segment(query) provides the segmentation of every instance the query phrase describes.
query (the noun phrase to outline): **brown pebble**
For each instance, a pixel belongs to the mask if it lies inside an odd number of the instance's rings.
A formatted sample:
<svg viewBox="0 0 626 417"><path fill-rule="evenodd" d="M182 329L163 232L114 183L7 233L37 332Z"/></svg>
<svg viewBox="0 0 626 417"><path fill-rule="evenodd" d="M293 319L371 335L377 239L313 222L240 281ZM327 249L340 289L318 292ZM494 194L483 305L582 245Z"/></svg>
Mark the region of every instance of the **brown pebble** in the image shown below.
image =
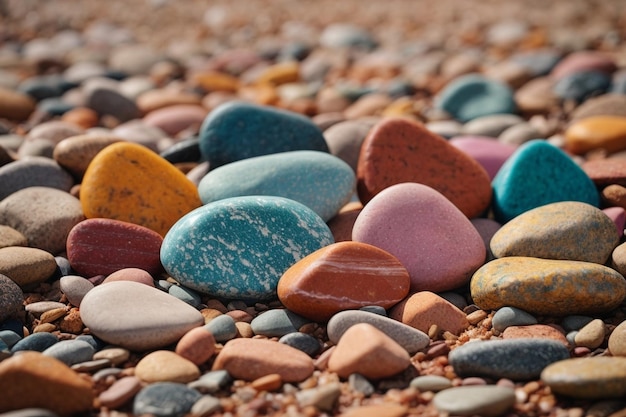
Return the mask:
<svg viewBox="0 0 626 417"><path fill-rule="evenodd" d="M72 308L63 318L59 324L59 329L64 332L75 334L79 334L82 332L84 325L81 318L80 313L78 308Z"/></svg>
<svg viewBox="0 0 626 417"><path fill-rule="evenodd" d="M189 360L173 352L164 350L157 350L143 357L137 364L135 368L135 375L141 380L148 383L163 382L170 382L189 383L199 378L200 372L197 366Z"/></svg>
<svg viewBox="0 0 626 417"><path fill-rule="evenodd" d="M65 316L68 312L67 308L55 308L57 309L50 310L43 313L40 317L40 322L43 323L51 323Z"/></svg>
<svg viewBox="0 0 626 417"><path fill-rule="evenodd" d="M373 405L367 405L354 407L349 409L341 414L340 417L402 417L406 415L408 411L407 406L396 404L375 404Z"/></svg>
<svg viewBox="0 0 626 417"><path fill-rule="evenodd" d="M279 389L282 385L282 377L278 374L269 374L252 381L251 386L258 391L275 391Z"/></svg>
<svg viewBox="0 0 626 417"><path fill-rule="evenodd" d="M235 322L235 328L236 326L238 332L238 336L244 338L251 338L255 335L250 324L246 322Z"/></svg>

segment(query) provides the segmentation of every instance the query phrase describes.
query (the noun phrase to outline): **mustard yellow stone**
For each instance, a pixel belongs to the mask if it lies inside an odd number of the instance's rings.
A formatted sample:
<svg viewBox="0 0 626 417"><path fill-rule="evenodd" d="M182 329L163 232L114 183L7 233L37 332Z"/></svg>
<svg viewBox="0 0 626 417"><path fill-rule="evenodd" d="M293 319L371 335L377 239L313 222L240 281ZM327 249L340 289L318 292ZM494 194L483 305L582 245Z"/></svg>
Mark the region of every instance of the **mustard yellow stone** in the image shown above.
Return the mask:
<svg viewBox="0 0 626 417"><path fill-rule="evenodd" d="M263 71L261 73L256 80L257 83L264 84L279 85L299 81L299 64L294 61L287 61L271 65Z"/></svg>
<svg viewBox="0 0 626 417"><path fill-rule="evenodd" d="M579 120L571 125L565 132L565 143L567 150L575 154L584 154L590 151L598 149L603 149L610 153L617 152L626 149L626 117L618 116L606 115L604 116L593 116Z"/></svg>
<svg viewBox="0 0 626 417"><path fill-rule="evenodd" d="M240 83L236 77L228 74L215 71L196 74L194 78L196 83L206 91L219 91L234 92L238 90Z"/></svg>
<svg viewBox="0 0 626 417"><path fill-rule="evenodd" d="M553 260L514 256L494 260L484 265L475 272L470 283L471 296L475 304L485 310L495 310L505 306L520 308L532 314L558 316L578 314L591 315L608 312L620 305L626 296L626 279L615 270L599 264L588 262L561 260Z"/></svg>
<svg viewBox="0 0 626 417"><path fill-rule="evenodd" d="M107 218L120 220L144 226L151 229L164 236L175 222L190 211L202 205L196 186L179 170L167 161L147 148L137 144L126 142L118 142L105 148L95 156L85 172L80 192L80 201L86 218Z"/></svg>

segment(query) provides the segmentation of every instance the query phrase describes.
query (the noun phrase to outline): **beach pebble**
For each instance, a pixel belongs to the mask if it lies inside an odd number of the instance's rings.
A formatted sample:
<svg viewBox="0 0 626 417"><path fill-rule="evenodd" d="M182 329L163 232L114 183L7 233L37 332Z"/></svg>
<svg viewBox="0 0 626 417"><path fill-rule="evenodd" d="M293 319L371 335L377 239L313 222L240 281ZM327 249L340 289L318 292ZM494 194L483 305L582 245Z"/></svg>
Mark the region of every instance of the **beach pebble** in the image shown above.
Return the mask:
<svg viewBox="0 0 626 417"><path fill-rule="evenodd" d="M143 284L154 287L154 280L150 274L146 271L142 269L138 268L124 268L114 272L109 275L103 280L101 284L117 281L131 281Z"/></svg>
<svg viewBox="0 0 626 417"><path fill-rule="evenodd" d="M345 162L356 172L360 149L364 140L371 128L372 127L368 124L358 120L347 120L336 123L325 130L323 134L331 154L337 156Z"/></svg>
<svg viewBox="0 0 626 417"><path fill-rule="evenodd" d="M604 94L608 91L611 85L611 77L604 73L596 71L582 71L566 75L556 81L553 87L554 93L560 98L564 100L571 100L579 103L591 97Z"/></svg>
<svg viewBox="0 0 626 417"><path fill-rule="evenodd" d="M163 268L160 261L160 251L163 239L158 233L146 227L125 221L102 218L86 219L79 223L71 229L67 237L66 247L68 260L73 270L82 275L88 277L99 275L109 275L117 271L127 268L138 268L155 275L159 274Z"/></svg>
<svg viewBox="0 0 626 417"><path fill-rule="evenodd" d="M379 247L396 257L409 272L411 279L411 291L428 291L439 292L455 289L467 283L471 274L483 264L486 256L485 246L479 234L464 214L440 193L426 185L414 183L405 183L392 186L379 193L363 208L354 225L352 236L353 240Z"/></svg>
<svg viewBox="0 0 626 417"><path fill-rule="evenodd" d="M322 348L320 341L315 337L305 333L299 332L293 332L285 335L280 338L278 342L282 343L302 351L308 355L313 358L319 353Z"/></svg>
<svg viewBox="0 0 626 417"><path fill-rule="evenodd" d="M30 157L23 159L17 160L0 167L0 200L2 200L11 194L25 188L37 186L54 188L64 191L69 191L74 184L74 181L69 173L59 166L55 161L45 157Z"/></svg>
<svg viewBox="0 0 626 417"><path fill-rule="evenodd" d="M523 122L510 127L501 133L498 137L498 141L502 143L517 146L534 139L542 138L542 132L536 127L530 123Z"/></svg>
<svg viewBox="0 0 626 417"><path fill-rule="evenodd" d="M136 376L126 376L117 380L109 387L98 395L98 400L102 406L112 409L123 407L126 404L141 390L142 386L141 381Z"/></svg>
<svg viewBox="0 0 626 417"><path fill-rule="evenodd" d="M345 378L354 373L358 373L370 379L379 379L389 377L402 371L411 365L410 357L407 351L395 341L377 328L367 323L360 323L352 326L343 333L329 359L328 367L331 372L336 372L340 377Z"/></svg>
<svg viewBox="0 0 626 417"><path fill-rule="evenodd" d="M595 319L590 322L578 330L574 340L577 347L586 347L593 350L601 346L605 338L605 325L603 321L599 319Z"/></svg>
<svg viewBox="0 0 626 417"><path fill-rule="evenodd" d="M528 81L515 91L514 97L517 105L520 111L531 114L536 114L548 112L558 104L559 100L553 90L554 80L546 76L534 78Z"/></svg>
<svg viewBox="0 0 626 417"><path fill-rule="evenodd" d="M440 192L469 218L476 217L488 207L491 199L491 189L489 176L478 162L440 137L419 124L404 118L389 118L383 120L374 126L363 143L357 167L357 189L360 201L365 204L386 188L399 183L414 182L426 185Z"/></svg>
<svg viewBox="0 0 626 417"><path fill-rule="evenodd" d="M555 79L560 79L571 74L587 71L598 71L607 74L611 74L617 69L615 61L608 54L598 51L577 51L569 54L558 62L551 70L550 76Z"/></svg>
<svg viewBox="0 0 626 417"><path fill-rule="evenodd" d="M530 380L538 377L543 369L550 364L570 357L568 349L562 343L551 340L536 338L516 339L478 341L467 343L452 350L448 357L449 362L458 376L463 377L471 377L476 376L499 379L506 378L516 381Z"/></svg>
<svg viewBox="0 0 626 417"><path fill-rule="evenodd" d="M46 356L38 352L25 352L0 362L0 390L3 394L3 400L0 404L0 412L31 408L44 408L60 415L69 415L79 413L88 413L92 408L92 403L94 399L91 383L72 370L62 362L54 358Z"/></svg>
<svg viewBox="0 0 626 417"><path fill-rule="evenodd" d="M72 305L79 307L81 302L84 297L95 286L90 281L80 276L74 275L63 276L59 281L60 289L64 294Z"/></svg>
<svg viewBox="0 0 626 417"><path fill-rule="evenodd" d="M187 104L180 104L176 105L172 105L151 111L143 117L143 122L149 126L154 126L160 129L170 136L175 136L185 129L190 129L193 131L198 131L208 112L205 108L199 105Z"/></svg>
<svg viewBox="0 0 626 417"><path fill-rule="evenodd" d="M587 175L598 188L613 185L626 186L626 159L615 157L617 158L595 159L591 159L583 162L581 167Z"/></svg>
<svg viewBox="0 0 626 417"><path fill-rule="evenodd" d="M531 314L562 316L574 314L597 314L610 311L621 303L626 296L626 281L622 275L612 269L599 264L584 262L544 259L525 257L506 257L489 262L478 270L471 279L470 292L475 304L486 310L497 309L507 306L517 307Z"/></svg>
<svg viewBox="0 0 626 417"><path fill-rule="evenodd" d="M305 324L310 320L287 309L273 309L262 313L255 317L250 323L251 327L255 334L270 337L280 337L290 333L296 332Z"/></svg>
<svg viewBox="0 0 626 417"><path fill-rule="evenodd" d="M59 338L51 333L42 332L40 333L34 333L27 336L15 343L11 349L12 354L13 353L21 351L33 351L42 352L44 351L53 345L59 342Z"/></svg>
<svg viewBox="0 0 626 417"><path fill-rule="evenodd" d="M495 417L503 415L515 404L515 391L511 388L492 385L485 385L483 386L465 386L449 388L437 393L433 399L433 403L438 410L443 413L448 413L452 415L465 416L480 415L486 417Z"/></svg>
<svg viewBox="0 0 626 417"><path fill-rule="evenodd" d="M353 170L342 160L325 152L313 151L292 151L250 158L230 163L210 171L201 181L197 189L204 204L232 197L252 195L263 195L284 197L300 202L314 211L325 221L333 217L350 199L354 193L356 179Z"/></svg>
<svg viewBox="0 0 626 417"><path fill-rule="evenodd" d="M211 333L217 342L222 343L226 342L236 337L237 335L237 329L236 324L234 320L230 315L223 314L209 320L204 326L205 329Z"/></svg>
<svg viewBox="0 0 626 417"><path fill-rule="evenodd" d="M496 331L502 332L507 328L511 326L517 326L532 325L538 322L534 316L516 307L505 306L497 310L493 316L492 321L492 326Z"/></svg>
<svg viewBox="0 0 626 417"><path fill-rule="evenodd" d="M57 267L54 256L43 250L34 248L14 246L10 247L0 248L0 274L7 276L22 288L45 281L53 275Z"/></svg>
<svg viewBox="0 0 626 417"><path fill-rule="evenodd" d="M115 85L112 86L103 84L99 86L90 88L84 88L86 91L86 106L101 115L109 115L114 117L120 122L125 122L130 120L139 118L141 113L135 102L118 91L119 86Z"/></svg>
<svg viewBox="0 0 626 417"><path fill-rule="evenodd" d="M604 115L597 115L588 117L575 121L565 131L565 147L570 152L581 155L594 150L603 150L609 153L614 153L626 149L626 116Z"/></svg>
<svg viewBox="0 0 626 417"><path fill-rule="evenodd" d="M555 326L542 324L531 324L527 325L515 325L507 327L502 333L502 339L523 339L527 338L548 339L556 341L561 343L565 346L569 348L571 347L571 343L567 339L563 332Z"/></svg>
<svg viewBox="0 0 626 417"><path fill-rule="evenodd" d="M333 243L332 234L321 218L306 206L287 198L268 196L245 196L220 200L196 209L178 221L165 237L161 250L161 261L168 273L183 285L204 294L232 299L265 300L276 296L276 287L281 275L294 263L316 250Z"/></svg>
<svg viewBox="0 0 626 417"><path fill-rule="evenodd" d="M4 322L7 319L18 313L22 306L24 295L21 288L10 278L4 275L0 274L0 323Z"/></svg>
<svg viewBox="0 0 626 417"><path fill-rule="evenodd" d="M316 321L326 321L336 313L345 310L371 305L378 305L386 309L398 303L408 294L410 283L409 273L399 260L385 251L369 244L354 242L340 242L321 248L292 265L280 278L277 288L278 297L284 306L292 311Z"/></svg>
<svg viewBox="0 0 626 417"><path fill-rule="evenodd" d="M493 200L492 204L496 220L504 223L531 209L551 203L561 201L580 201L597 207L599 203L599 196L595 186L588 176L569 156L559 149L545 141L539 140L532 140L520 146L515 152L502 166L492 183L493 189Z"/></svg>
<svg viewBox="0 0 626 417"><path fill-rule="evenodd" d="M191 92L181 91L176 89L157 88L146 91L138 95L135 101L142 113L147 114L155 110L171 106L186 105L199 105L202 101L200 95Z"/></svg>
<svg viewBox="0 0 626 417"><path fill-rule="evenodd" d="M196 380L200 377L200 372L197 366L189 360L171 351L165 350L157 350L148 354L139 360L135 368L135 376L145 383L166 382L173 382L188 383Z"/></svg>
<svg viewBox="0 0 626 417"><path fill-rule="evenodd" d="M336 382L329 382L331 383L318 385L317 387L304 389L296 393L296 400L301 408L312 407L320 411L331 412L334 408L342 392L340 383Z"/></svg>
<svg viewBox="0 0 626 417"><path fill-rule="evenodd" d="M0 86L0 117L19 121L23 121L27 119L35 109L36 103L34 99L27 94Z"/></svg>
<svg viewBox="0 0 626 417"><path fill-rule="evenodd" d="M222 370L207 371L197 380L188 384L189 387L197 390L203 393L214 393L227 387L227 386L234 381L227 371L222 369Z"/></svg>
<svg viewBox="0 0 626 417"><path fill-rule="evenodd" d="M191 414L203 417L207 417L217 412L222 408L221 403L219 398L209 395L202 395L193 405L190 411Z"/></svg>
<svg viewBox="0 0 626 417"><path fill-rule="evenodd" d="M376 404L356 406L348 409L338 416L342 417L404 417L408 411L407 407L403 405L385 403L383 404Z"/></svg>
<svg viewBox="0 0 626 417"><path fill-rule="evenodd" d="M541 379L554 393L580 399L590 399L594 400L615 398L622 399L626 396L626 358L620 357L597 356L595 357L574 358L556 362L544 369L541 375Z"/></svg>
<svg viewBox="0 0 626 417"><path fill-rule="evenodd" d="M326 26L320 35L320 44L326 48L353 48L367 50L373 49L377 46L377 42L371 33L366 29L351 23L343 22L338 22Z"/></svg>
<svg viewBox="0 0 626 417"><path fill-rule="evenodd" d="M422 331L427 334L431 325L436 325L440 330L449 332L453 334L458 335L470 325L464 313L448 301L436 294L428 291L421 291L410 295L394 307L389 310L389 317Z"/></svg>
<svg viewBox="0 0 626 417"><path fill-rule="evenodd" d="M482 116L469 121L463 125L463 134L469 136L479 136L497 138L507 129L524 122L523 118L514 114L492 114L490 115Z"/></svg>
<svg viewBox="0 0 626 417"><path fill-rule="evenodd" d="M444 376L434 375L421 375L411 380L410 387L416 388L421 392L438 392L452 387L452 381Z"/></svg>
<svg viewBox="0 0 626 417"><path fill-rule="evenodd" d="M43 351L42 354L59 360L69 366L83 362L91 361L96 350L87 342L79 340L63 340L52 345Z"/></svg>
<svg viewBox="0 0 626 417"><path fill-rule="evenodd" d="M572 112L570 126L584 119L599 116L611 116L626 117L626 96L622 94L604 94L599 96L588 99L579 106Z"/></svg>
<svg viewBox="0 0 626 417"><path fill-rule="evenodd" d="M622 321L619 325L614 328L610 335L608 339L608 348L612 356L626 356L626 321Z"/></svg>
<svg viewBox="0 0 626 417"><path fill-rule="evenodd" d="M96 155L103 149L112 144L122 140L110 134L87 134L68 137L62 140L54 147L53 156L54 160L62 167L71 173L76 178L81 180L88 166Z"/></svg>
<svg viewBox="0 0 626 417"><path fill-rule="evenodd" d="M602 210L604 214L608 216L614 224L618 233L620 240L623 236L626 225L626 210L622 207L608 207Z"/></svg>
<svg viewBox="0 0 626 417"><path fill-rule="evenodd" d="M197 390L187 387L184 383L170 382L157 382L152 384L145 386L138 392L133 401L133 405L132 410L135 415L140 415L149 414L161 417L183 417L190 411L195 402L201 398L201 394Z"/></svg>
<svg viewBox="0 0 626 417"><path fill-rule="evenodd" d="M254 339L234 339L225 344L213 363L213 370L225 369L233 378L252 381L269 374L279 374L282 380L286 382L300 382L312 375L314 369L313 360L305 353L288 345L268 340Z"/></svg>
<svg viewBox="0 0 626 417"><path fill-rule="evenodd" d="M506 160L515 152L517 146L510 144L501 142L492 138L477 136L457 136L450 139L449 143L467 154L476 160L486 171L492 180Z"/></svg>
<svg viewBox="0 0 626 417"><path fill-rule="evenodd" d="M112 344L136 351L143 351L162 347L178 341L187 331L204 323L203 317L196 309L181 301L152 287L129 281L118 281L95 287L85 296L81 304L81 318L95 336Z"/></svg>

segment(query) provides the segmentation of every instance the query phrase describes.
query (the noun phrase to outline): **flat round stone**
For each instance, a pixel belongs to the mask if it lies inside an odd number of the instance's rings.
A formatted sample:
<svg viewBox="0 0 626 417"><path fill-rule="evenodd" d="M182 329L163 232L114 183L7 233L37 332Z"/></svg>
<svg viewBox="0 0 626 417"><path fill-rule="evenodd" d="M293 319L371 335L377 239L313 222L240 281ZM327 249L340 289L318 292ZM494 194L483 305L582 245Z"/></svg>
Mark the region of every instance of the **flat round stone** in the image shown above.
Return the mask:
<svg viewBox="0 0 626 417"><path fill-rule="evenodd" d="M483 386L463 386L450 388L437 393L433 399L433 403L439 411L453 415L464 416L480 415L486 417L495 417L503 415L507 411L515 404L515 392L512 388L490 385Z"/></svg>
<svg viewBox="0 0 626 417"><path fill-rule="evenodd" d="M443 331L447 331L453 334L457 335L470 326L466 314L451 303L438 295L429 291L420 291L412 294L396 305L389 312L389 317L396 320L427 333L429 329L432 325L436 325Z"/></svg>
<svg viewBox="0 0 626 417"><path fill-rule="evenodd" d="M144 356L137 364L135 368L135 376L145 383L170 382L188 383L196 380L200 377L200 372L198 368L194 363L172 351L166 350L156 350Z"/></svg>
<svg viewBox="0 0 626 417"><path fill-rule="evenodd" d="M14 246L12 247L0 248L0 274L4 275L10 278L22 288L26 287L31 284L37 284L42 282L51 277L54 273L57 267L54 256L48 252L40 249L25 247Z"/></svg>
<svg viewBox="0 0 626 417"><path fill-rule="evenodd" d="M554 393L580 399L590 399L594 400L615 398L622 399L626 396L626 357L597 356L595 357L574 358L556 362L544 369L541 375L541 379Z"/></svg>

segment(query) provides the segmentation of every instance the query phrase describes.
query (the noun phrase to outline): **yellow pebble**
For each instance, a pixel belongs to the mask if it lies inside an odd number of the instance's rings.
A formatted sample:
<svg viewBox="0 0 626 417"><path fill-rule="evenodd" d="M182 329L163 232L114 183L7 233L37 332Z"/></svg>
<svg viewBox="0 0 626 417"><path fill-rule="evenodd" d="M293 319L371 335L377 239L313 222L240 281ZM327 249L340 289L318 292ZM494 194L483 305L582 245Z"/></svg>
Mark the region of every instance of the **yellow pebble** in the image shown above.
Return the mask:
<svg viewBox="0 0 626 417"><path fill-rule="evenodd" d="M608 116L593 116L579 120L570 126L565 132L565 143L567 150L575 154L584 154L590 151L603 149L609 153L617 152L626 149L626 117Z"/></svg>
<svg viewBox="0 0 626 417"><path fill-rule="evenodd" d="M256 80L257 83L262 84L270 84L275 86L288 83L297 82L299 79L299 64L294 61L286 61L288 62L283 62L270 66L263 71L261 73Z"/></svg>
<svg viewBox="0 0 626 417"><path fill-rule="evenodd" d="M204 73L197 73L194 78L196 83L206 91L220 91L233 92L237 91L240 85L239 81L236 77L223 73L215 71Z"/></svg>

